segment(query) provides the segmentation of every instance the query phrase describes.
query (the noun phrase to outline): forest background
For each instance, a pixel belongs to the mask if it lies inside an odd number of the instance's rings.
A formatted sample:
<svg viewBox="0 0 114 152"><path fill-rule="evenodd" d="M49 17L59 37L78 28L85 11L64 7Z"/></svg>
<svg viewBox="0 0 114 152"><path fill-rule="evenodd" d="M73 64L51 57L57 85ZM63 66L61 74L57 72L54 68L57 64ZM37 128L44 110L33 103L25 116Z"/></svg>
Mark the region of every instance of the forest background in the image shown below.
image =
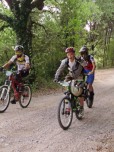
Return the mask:
<svg viewBox="0 0 114 152"><path fill-rule="evenodd" d="M75 48L77 57L79 54L79 50L83 45L87 45L89 49L90 54L94 55L95 60L97 65L97 69L102 68L109 68L114 66L114 5L113 0L51 0L0 0L0 67L9 60L14 53L13 49L16 44L20 44L24 46L25 50L25 54L29 55L31 62L31 71L29 76L27 79L32 86L34 90L42 88L52 88L55 86L53 82L55 72L60 64L60 60L64 58L65 56L64 50L69 46L73 46ZM3 74L0 74L0 85L2 84L5 78Z"/></svg>

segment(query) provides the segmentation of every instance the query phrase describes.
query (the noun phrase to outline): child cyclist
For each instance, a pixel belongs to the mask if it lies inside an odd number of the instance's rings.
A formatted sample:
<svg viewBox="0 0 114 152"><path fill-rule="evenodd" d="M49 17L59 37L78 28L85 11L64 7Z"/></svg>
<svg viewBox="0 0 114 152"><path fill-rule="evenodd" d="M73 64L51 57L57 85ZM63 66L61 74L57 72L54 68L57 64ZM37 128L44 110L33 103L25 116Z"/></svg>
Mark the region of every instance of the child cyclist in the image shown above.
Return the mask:
<svg viewBox="0 0 114 152"><path fill-rule="evenodd" d="M80 51L81 57L84 61L84 67L83 65L84 69L84 73L87 74L87 81L86 79L88 86L88 88L90 92L90 100L93 101L94 97L94 90L92 85L94 81L95 73L96 64L95 63L94 57L88 53L88 49L89 50L86 46L84 46L80 49L79 53Z"/></svg>

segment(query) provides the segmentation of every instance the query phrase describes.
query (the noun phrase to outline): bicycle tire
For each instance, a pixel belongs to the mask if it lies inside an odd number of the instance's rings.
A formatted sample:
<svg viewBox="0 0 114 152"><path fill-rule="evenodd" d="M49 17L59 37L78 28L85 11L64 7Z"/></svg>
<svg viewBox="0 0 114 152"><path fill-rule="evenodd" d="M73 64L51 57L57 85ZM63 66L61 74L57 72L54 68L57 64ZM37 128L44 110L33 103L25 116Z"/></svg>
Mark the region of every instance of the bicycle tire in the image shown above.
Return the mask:
<svg viewBox="0 0 114 152"><path fill-rule="evenodd" d="M90 94L88 89L87 95L86 102L88 108L92 108L93 104L93 100L90 100L89 98Z"/></svg>
<svg viewBox="0 0 114 152"><path fill-rule="evenodd" d="M58 122L60 126L63 130L67 130L71 125L73 117L73 112L70 100L67 96L63 98L60 102L58 108ZM63 116L66 120L68 117L68 121L65 125L64 123L61 116ZM68 111L67 112L68 109L67 108L71 109ZM61 110L62 107L62 112Z"/></svg>
<svg viewBox="0 0 114 152"><path fill-rule="evenodd" d="M23 108L27 108L31 101L32 95L32 90L30 86L31 85L25 84L23 88L23 90L21 94L21 96L19 102L20 106ZM27 90L28 90L28 91L27 92Z"/></svg>
<svg viewBox="0 0 114 152"><path fill-rule="evenodd" d="M9 105L10 101L10 94L6 92L8 92L8 86L4 85L6 86L2 86L0 89L0 113L1 113L5 112ZM6 99L7 100L5 100L5 99ZM5 102L6 101L6 104Z"/></svg>

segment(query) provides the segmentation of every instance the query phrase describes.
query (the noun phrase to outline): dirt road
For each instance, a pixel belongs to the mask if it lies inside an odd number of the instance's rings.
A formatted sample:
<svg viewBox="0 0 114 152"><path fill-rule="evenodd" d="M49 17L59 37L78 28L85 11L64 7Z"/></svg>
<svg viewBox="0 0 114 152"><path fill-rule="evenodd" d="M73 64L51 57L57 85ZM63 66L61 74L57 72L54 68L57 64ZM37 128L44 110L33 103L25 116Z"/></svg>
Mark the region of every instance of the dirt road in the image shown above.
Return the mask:
<svg viewBox="0 0 114 152"><path fill-rule="evenodd" d="M54 93L49 95L34 97L33 96L32 101L29 107L25 109L21 108L18 103L15 105L10 104L10 105L6 112L0 115L0 152L114 152L114 69L107 70L102 70L96 71L96 78L94 84L95 92L95 96L94 105L92 109L88 109L85 102L85 113L84 120L80 121L76 119L75 114L74 116L72 124L69 130L65 131L60 128L57 119L57 108L60 100L64 95L61 93Z"/></svg>

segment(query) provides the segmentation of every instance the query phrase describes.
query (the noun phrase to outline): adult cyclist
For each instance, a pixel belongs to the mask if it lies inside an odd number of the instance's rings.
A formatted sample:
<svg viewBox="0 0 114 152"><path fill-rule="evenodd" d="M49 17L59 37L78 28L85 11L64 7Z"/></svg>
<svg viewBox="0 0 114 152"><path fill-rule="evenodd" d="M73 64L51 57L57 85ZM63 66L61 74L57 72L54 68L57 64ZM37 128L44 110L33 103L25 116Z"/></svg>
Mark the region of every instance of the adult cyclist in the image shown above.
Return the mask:
<svg viewBox="0 0 114 152"><path fill-rule="evenodd" d="M17 90L17 85L21 82L23 77L26 77L29 73L30 67L30 63L29 58L28 56L24 54L24 47L21 45L16 45L14 49L15 53L15 55L13 55L9 61L1 67L0 68L1 72L3 69L9 69L12 64L16 64L17 68L17 72L15 78L16 81L14 81L12 82L12 86L14 93L14 99L12 100L11 101L12 104L16 104L16 101L18 101L20 97L19 92L19 90Z"/></svg>
<svg viewBox="0 0 114 152"><path fill-rule="evenodd" d="M81 78L83 79L83 68L79 61L77 60L79 60L75 55L75 51L73 47L68 47L65 51L65 52L67 56L66 58L62 60L60 65L55 74L55 78L54 81L57 82L60 80L61 75L67 67L68 71L69 69L69 73L66 75L65 80L66 81L80 79L78 78L82 79ZM80 113L83 117L84 111L84 99L83 97L79 97L81 108Z"/></svg>
<svg viewBox="0 0 114 152"><path fill-rule="evenodd" d="M92 85L94 81L95 75L95 70L96 66L95 61L93 56L89 54L88 50L90 50L85 46L83 46L79 51L81 55L82 60L86 61L85 62L85 64L83 64L84 66L83 65L84 69L84 73L87 74L87 81L86 79L88 86L88 88L90 92L90 99L93 103L94 95L94 89Z"/></svg>

